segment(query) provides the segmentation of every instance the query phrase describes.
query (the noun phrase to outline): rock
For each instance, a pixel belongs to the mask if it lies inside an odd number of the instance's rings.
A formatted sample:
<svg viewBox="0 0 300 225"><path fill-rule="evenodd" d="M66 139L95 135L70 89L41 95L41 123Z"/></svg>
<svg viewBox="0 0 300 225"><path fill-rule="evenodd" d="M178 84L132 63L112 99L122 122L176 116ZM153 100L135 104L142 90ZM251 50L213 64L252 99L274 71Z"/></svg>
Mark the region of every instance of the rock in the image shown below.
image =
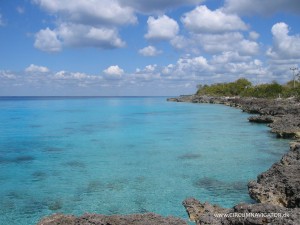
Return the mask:
<svg viewBox="0 0 300 225"><path fill-rule="evenodd" d="M300 129L300 114L296 116L292 114L287 114L282 117L276 119L273 123L269 125L271 128L271 132L276 133L278 137L287 138L295 138L299 135Z"/></svg>
<svg viewBox="0 0 300 225"><path fill-rule="evenodd" d="M250 197L258 202L263 203L270 203L272 204L290 208L300 207L300 144L294 143L291 147L290 151L282 157L281 161L273 164L271 168L258 176L257 181L253 181L249 182L248 187Z"/></svg>
<svg viewBox="0 0 300 225"><path fill-rule="evenodd" d="M111 216L96 214L85 214L79 217L76 217L72 215L55 214L47 217L41 220L37 225L189 225L183 220L178 218L172 217L163 217L159 215L152 213L148 213L144 214L120 215L111 215Z"/></svg>
<svg viewBox="0 0 300 225"><path fill-rule="evenodd" d="M282 207L269 204L248 204L242 203L237 205L230 209L222 208L216 205L212 205L208 203L202 203L195 199L189 198L184 201L183 204L185 207L191 220L196 222L196 225L299 225L300 217L300 209L298 208L293 209L287 208Z"/></svg>
<svg viewBox="0 0 300 225"><path fill-rule="evenodd" d="M248 118L249 122L260 123L272 123L276 120L275 119L273 116L265 115L262 115L258 116L252 116Z"/></svg>

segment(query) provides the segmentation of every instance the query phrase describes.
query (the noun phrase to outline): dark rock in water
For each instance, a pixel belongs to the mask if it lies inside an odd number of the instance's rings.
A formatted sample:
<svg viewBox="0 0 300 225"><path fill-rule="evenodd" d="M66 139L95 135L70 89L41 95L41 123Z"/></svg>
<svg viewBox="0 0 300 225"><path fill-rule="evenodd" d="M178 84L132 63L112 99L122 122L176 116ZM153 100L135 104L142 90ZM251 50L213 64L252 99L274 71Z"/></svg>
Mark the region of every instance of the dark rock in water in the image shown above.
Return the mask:
<svg viewBox="0 0 300 225"><path fill-rule="evenodd" d="M273 205L269 204L248 204L242 203L237 205L232 208L228 209L220 207L217 205L212 205L208 203L203 203L193 198L189 198L184 201L183 204L189 216L190 220L196 222L196 225L299 225L300 217L300 209L298 208L291 209Z"/></svg>
<svg viewBox="0 0 300 225"><path fill-rule="evenodd" d="M194 186L202 188L210 189L216 187L223 186L224 184L223 182L216 179L207 177L202 177L204 178L198 179L198 180L194 182Z"/></svg>
<svg viewBox="0 0 300 225"><path fill-rule="evenodd" d="M257 181L253 181L249 182L248 186L250 197L257 201L261 203L270 203L272 204L290 208L300 207L300 144L294 144L291 148L289 152L283 156L280 162L274 163L270 169L263 173L259 175Z"/></svg>
<svg viewBox="0 0 300 225"><path fill-rule="evenodd" d="M61 200L56 200L54 201L49 203L48 205L48 209L54 211L58 210L62 208L62 204L63 205Z"/></svg>
<svg viewBox="0 0 300 225"><path fill-rule="evenodd" d="M193 159L197 159L202 157L201 154L195 153L188 153L186 154L181 155L177 158L182 159L187 159L188 160Z"/></svg>
<svg viewBox="0 0 300 225"><path fill-rule="evenodd" d="M71 215L55 214L45 218L40 221L37 225L96 225L189 225L183 220L178 218L172 217L163 217L159 215L151 213L147 213L145 214L119 215L114 215L110 216L95 214L84 214L83 216L77 217Z"/></svg>
<svg viewBox="0 0 300 225"><path fill-rule="evenodd" d="M34 160L35 158L34 157L25 155L26 156L22 156L16 157L15 159L11 160L16 163L29 162Z"/></svg>

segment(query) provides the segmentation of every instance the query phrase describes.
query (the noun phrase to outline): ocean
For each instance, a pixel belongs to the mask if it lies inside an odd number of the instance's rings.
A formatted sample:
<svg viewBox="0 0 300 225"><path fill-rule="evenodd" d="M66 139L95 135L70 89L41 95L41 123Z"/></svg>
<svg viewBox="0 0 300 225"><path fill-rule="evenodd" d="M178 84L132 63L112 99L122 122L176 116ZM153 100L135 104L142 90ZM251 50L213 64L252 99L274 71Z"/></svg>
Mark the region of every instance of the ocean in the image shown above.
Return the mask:
<svg viewBox="0 0 300 225"><path fill-rule="evenodd" d="M165 97L0 97L0 225L34 225L44 216L59 212L77 215L87 212L105 214L124 214L154 212L165 216L170 215L188 219L182 201L191 196L200 200L218 204L224 207L231 207L240 202L253 202L248 195L247 184L249 180L255 180L258 174L266 170L288 150L288 140L276 139L267 126L248 123L249 114L223 105L181 103L167 102Z"/></svg>

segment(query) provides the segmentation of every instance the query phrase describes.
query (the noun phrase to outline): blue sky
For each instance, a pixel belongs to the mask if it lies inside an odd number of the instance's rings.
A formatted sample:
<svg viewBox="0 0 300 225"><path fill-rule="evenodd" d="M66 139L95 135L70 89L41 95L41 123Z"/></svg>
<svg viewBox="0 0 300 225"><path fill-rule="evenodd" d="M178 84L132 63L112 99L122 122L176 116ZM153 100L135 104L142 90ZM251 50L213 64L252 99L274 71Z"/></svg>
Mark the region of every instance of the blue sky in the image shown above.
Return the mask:
<svg viewBox="0 0 300 225"><path fill-rule="evenodd" d="M292 79L291 67L300 65L300 0L151 0L22 0L1 0L0 8L0 95L106 95L110 96L139 95L174 95L194 93L198 83L206 84L232 81L244 76L256 84L275 80L282 83Z"/></svg>

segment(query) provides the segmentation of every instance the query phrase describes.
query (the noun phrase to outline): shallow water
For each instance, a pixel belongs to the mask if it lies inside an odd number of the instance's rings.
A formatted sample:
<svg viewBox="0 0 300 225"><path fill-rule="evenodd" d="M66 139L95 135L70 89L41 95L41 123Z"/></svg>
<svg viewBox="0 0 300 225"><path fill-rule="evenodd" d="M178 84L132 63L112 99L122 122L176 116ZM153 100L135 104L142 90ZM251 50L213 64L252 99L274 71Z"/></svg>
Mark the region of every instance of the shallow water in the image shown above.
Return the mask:
<svg viewBox="0 0 300 225"><path fill-rule="evenodd" d="M251 124L246 120L249 115L236 109L221 105L180 103L166 102L165 98L19 98L1 98L0 99L0 225L33 225L43 216L58 212L69 213L79 215L85 212L108 214L144 213L149 211L165 215L174 215L187 219L186 213L181 203L185 198L193 196L203 201L209 201L229 208L239 202L251 202L247 192L247 182L256 178L258 174L267 169L288 149L288 141L276 139L265 125Z"/></svg>

